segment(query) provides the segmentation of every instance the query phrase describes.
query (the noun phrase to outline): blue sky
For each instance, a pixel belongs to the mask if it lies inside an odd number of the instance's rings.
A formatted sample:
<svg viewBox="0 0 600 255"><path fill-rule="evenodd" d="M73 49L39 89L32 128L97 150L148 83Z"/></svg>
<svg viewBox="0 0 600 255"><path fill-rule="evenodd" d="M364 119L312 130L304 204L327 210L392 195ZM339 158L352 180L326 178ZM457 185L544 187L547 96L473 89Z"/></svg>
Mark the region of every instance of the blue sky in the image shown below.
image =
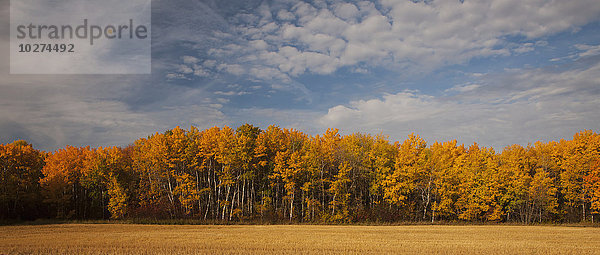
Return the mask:
<svg viewBox="0 0 600 255"><path fill-rule="evenodd" d="M391 140L401 140L414 131L430 143L454 139L467 144L474 142L500 150L506 145L569 138L576 132L586 129L598 130L600 118L600 3L596 0L550 1L535 0L453 1L265 1L226 1L154 0L152 4L152 75L8 75L8 63L1 63L0 86L0 143L26 138L39 149L52 150L68 145L81 146L127 145L138 138L178 126L203 128L226 125L236 127L247 122L265 128L270 124L297 129L312 134L322 133L329 127L339 128L343 134L358 132L389 135ZM8 1L2 0L1 54L5 60L8 52Z"/></svg>

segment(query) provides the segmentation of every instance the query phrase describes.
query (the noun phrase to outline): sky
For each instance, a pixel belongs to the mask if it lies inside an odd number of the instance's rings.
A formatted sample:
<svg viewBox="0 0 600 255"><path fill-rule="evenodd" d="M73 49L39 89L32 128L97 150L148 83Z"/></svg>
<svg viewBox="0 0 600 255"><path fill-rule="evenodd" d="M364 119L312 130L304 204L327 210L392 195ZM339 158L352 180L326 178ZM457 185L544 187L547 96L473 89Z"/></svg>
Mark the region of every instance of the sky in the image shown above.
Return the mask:
<svg viewBox="0 0 600 255"><path fill-rule="evenodd" d="M152 22L152 74L128 75L9 75L9 0L0 1L0 89L0 144L23 138L41 150L53 150L67 146L126 146L139 138L180 126L187 129L192 125L201 129L226 125L235 127L248 123L264 128L272 124L284 128L294 128L312 135L323 133L328 128L338 128L343 135L355 132L388 135L391 141L402 141L411 133L418 134L428 142L455 140L468 145L474 142L500 150L509 145L571 138L578 131L589 129L599 132L600 123L600 0L547 1L543 0L429 1L382 0L378 1L214 0L153 0L151 8Z"/></svg>

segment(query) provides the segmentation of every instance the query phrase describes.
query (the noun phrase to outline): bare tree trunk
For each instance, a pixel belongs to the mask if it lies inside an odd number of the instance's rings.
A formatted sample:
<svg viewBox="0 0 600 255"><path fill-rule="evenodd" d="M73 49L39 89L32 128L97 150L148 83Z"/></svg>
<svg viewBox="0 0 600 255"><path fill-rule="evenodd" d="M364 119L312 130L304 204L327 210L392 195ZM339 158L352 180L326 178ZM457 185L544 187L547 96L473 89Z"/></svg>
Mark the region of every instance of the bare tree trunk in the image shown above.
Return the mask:
<svg viewBox="0 0 600 255"><path fill-rule="evenodd" d="M219 211L221 208L220 202L222 198L221 198L222 180L219 180L219 182L217 185L216 180L216 174L213 175L213 180L215 187L216 191L216 195L214 199L215 205L215 219L218 219Z"/></svg>
<svg viewBox="0 0 600 255"><path fill-rule="evenodd" d="M172 189L171 179L170 177L170 173L167 173L168 181L169 192L169 196L168 196L172 206L174 205L174 197Z"/></svg>
<svg viewBox="0 0 600 255"><path fill-rule="evenodd" d="M239 185L236 185L236 189L232 197L231 206L229 212L229 219L231 222L232 218L232 215L234 208L236 200L236 198L239 194Z"/></svg>
<svg viewBox="0 0 600 255"><path fill-rule="evenodd" d="M305 208L304 210L305 204L304 206L305 202L305 192L303 189L302 193L301 204L301 219L299 220L304 221L305 215Z"/></svg>
<svg viewBox="0 0 600 255"><path fill-rule="evenodd" d="M198 170L196 168L195 172L196 174L196 192L199 192L200 190L200 183ZM198 198L198 214L200 214L202 210L202 205L201 200L199 195ZM192 212L192 216L194 214L193 210Z"/></svg>
<svg viewBox="0 0 600 255"><path fill-rule="evenodd" d="M430 197L431 179L431 175L429 180L426 191L426 202L424 206L423 215L423 220L427 219L426 218L427 209L429 205L430 201Z"/></svg>
<svg viewBox="0 0 600 255"><path fill-rule="evenodd" d="M291 199L290 202L290 206L289 219L291 222L293 215L293 209L294 199L295 193L292 193Z"/></svg>
<svg viewBox="0 0 600 255"><path fill-rule="evenodd" d="M246 183L246 179L243 180L242 192L241 199L241 203L240 207L242 210L242 215L244 215L245 208L244 205L244 201L246 197L246 191L245 193Z"/></svg>
<svg viewBox="0 0 600 255"><path fill-rule="evenodd" d="M225 220L225 215L227 207L227 205L229 197L231 187L229 184L227 187L227 194L225 200L225 204L223 206L222 216L221 219L224 220Z"/></svg>
<svg viewBox="0 0 600 255"><path fill-rule="evenodd" d="M324 170L321 162L320 172L321 176L321 178L322 194L321 198L322 202L322 211L325 212L325 193L324 180L323 178L324 174Z"/></svg>
<svg viewBox="0 0 600 255"><path fill-rule="evenodd" d="M251 184L252 182L252 190L250 196L250 204L249 202L250 210L250 214L253 215L253 207L255 196L254 180L252 178Z"/></svg>
<svg viewBox="0 0 600 255"><path fill-rule="evenodd" d="M264 214L265 201L264 198L264 192L265 191L261 192L261 197L262 207L260 211L261 215L261 220L263 220Z"/></svg>
<svg viewBox="0 0 600 255"><path fill-rule="evenodd" d="M276 184L275 192L274 197L275 195L274 204L274 211L276 214L278 207L277 209L278 205L278 200L279 188L279 184Z"/></svg>
<svg viewBox="0 0 600 255"><path fill-rule="evenodd" d="M208 215L209 209L211 208L212 200L212 194L214 190L213 190L210 176L210 172L207 172L207 176L206 174L207 179L207 183L209 187L208 198L207 204L206 207L206 211L204 216L204 220L206 220Z"/></svg>
<svg viewBox="0 0 600 255"><path fill-rule="evenodd" d="M204 220L208 219L207 218L208 213L210 208L210 204L207 204L206 210L204 216Z"/></svg>

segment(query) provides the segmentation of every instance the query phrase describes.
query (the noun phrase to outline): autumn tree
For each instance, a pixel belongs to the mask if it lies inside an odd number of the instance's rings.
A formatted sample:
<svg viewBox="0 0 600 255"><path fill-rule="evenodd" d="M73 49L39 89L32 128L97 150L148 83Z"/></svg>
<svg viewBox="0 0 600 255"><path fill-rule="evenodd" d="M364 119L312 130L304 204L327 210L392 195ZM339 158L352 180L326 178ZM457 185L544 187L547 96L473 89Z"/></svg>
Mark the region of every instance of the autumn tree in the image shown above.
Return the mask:
<svg viewBox="0 0 600 255"><path fill-rule="evenodd" d="M89 189L95 188L96 196L99 195L101 200L103 213L106 207L112 219L119 219L125 217L131 204L132 191L136 188L137 180L131 169L132 165L130 152L132 151L130 147L123 149L116 147L111 147L103 148L101 147L94 150L91 158L88 160L86 170L83 178L86 182Z"/></svg>
<svg viewBox="0 0 600 255"><path fill-rule="evenodd" d="M431 210L431 221L434 222L436 218L451 220L455 220L460 213L456 206L457 201L461 195L459 187L463 180L461 178L461 169L455 166L457 159L463 155L466 151L463 145L457 145L457 140L441 143L437 142L431 145L430 150L431 151L430 162L433 176L435 176L436 183L433 188L434 199Z"/></svg>
<svg viewBox="0 0 600 255"><path fill-rule="evenodd" d="M594 215L600 214L600 159L596 159L587 175L584 178L584 188L588 194L586 195L589 197L591 204L591 218L592 224L594 221Z"/></svg>
<svg viewBox="0 0 600 255"><path fill-rule="evenodd" d="M531 219L532 210L531 201L529 190L532 181L530 160L528 150L519 145L512 145L505 148L499 156L499 170L502 192L500 200L501 204L504 208L507 222L511 220L511 215L515 218L520 217L521 222L528 223Z"/></svg>
<svg viewBox="0 0 600 255"><path fill-rule="evenodd" d="M561 141L559 146L563 148L559 153L561 170L561 182L562 192L568 204L571 209L578 207L580 208L580 216L582 221L586 221L587 212L589 211L592 193L585 184L584 177L587 176L594 163L600 156L600 136L590 130L586 130L575 134L572 141ZM570 210L571 213L576 214L577 210Z"/></svg>
<svg viewBox="0 0 600 255"><path fill-rule="evenodd" d="M425 193L429 192L431 187L431 170L428 165L428 153L425 140L421 138L417 135L411 134L403 143L399 145L399 149L395 159L396 164L393 173L385 179L384 197L387 202L399 208L412 209L414 214L416 208L411 208L419 195L428 196Z"/></svg>
<svg viewBox="0 0 600 255"><path fill-rule="evenodd" d="M45 161L45 165L42 170L44 177L39 181L44 191L45 202L49 204L56 212L55 217L60 218L85 218L90 216L87 209L95 203L92 199L88 199L88 190L84 187L86 180L82 178L83 174L87 171L87 162L93 153L89 147L80 147L67 146L66 148L58 150L48 155ZM98 218L98 213L93 215Z"/></svg>
<svg viewBox="0 0 600 255"><path fill-rule="evenodd" d="M333 196L333 200L331 203L334 208L331 220L337 222L350 222L363 220L368 217L371 209L371 191L370 186L374 177L371 167L372 167L370 153L373 149L374 141L370 135L366 135L356 133L344 136L339 141L337 174L333 178L329 191Z"/></svg>
<svg viewBox="0 0 600 255"><path fill-rule="evenodd" d="M530 176L532 176L532 181L530 187L529 195L532 207L530 211L532 215L538 214L538 222L545 221L553 221L559 219L560 211L560 169L556 161L553 156L558 145L554 142L545 143L537 142L532 146L528 147L530 163L532 167L530 171Z"/></svg>
<svg viewBox="0 0 600 255"><path fill-rule="evenodd" d="M493 149L482 147L475 143L468 148L466 153L458 157L455 166L462 182L459 184L460 196L456 203L457 208L460 213L457 218L464 220L477 221L499 221L504 213L500 204L500 198L501 194L499 189L501 181L498 174L498 163L496 155Z"/></svg>
<svg viewBox="0 0 600 255"><path fill-rule="evenodd" d="M369 184L369 197L367 203L370 208L370 218L377 220L388 221L393 219L389 204L386 198L385 191L387 185L386 180L394 172L397 153L397 146L391 143L388 138L382 135L379 135L374 138L372 146L368 153L368 161L369 173L371 176L371 180Z"/></svg>
<svg viewBox="0 0 600 255"><path fill-rule="evenodd" d="M139 178L137 197L137 201L138 205L134 213L137 217L161 217L168 216L173 217L175 212L175 200L171 177L168 172L169 162L167 139L165 134L157 133L146 138L138 139L135 143L133 148L132 159L133 170Z"/></svg>
<svg viewBox="0 0 600 255"><path fill-rule="evenodd" d="M202 130L192 126L188 130L178 127L137 140L131 146L98 148L68 146L50 153L40 152L22 140L0 146L0 193L1 219L52 217L73 219L122 218L186 218L217 221L329 222L394 221L436 221L519 222L524 223L593 221L600 210L600 135L588 130L575 134L572 140L538 142L526 146L516 145L507 146L500 153L475 143L467 148L456 141L436 142L428 146L424 139L412 133L403 141L393 143L384 135L353 134L341 135L337 129L329 129L324 133L311 136L296 130L270 126L263 130L248 123L234 129L227 127L214 127Z"/></svg>
<svg viewBox="0 0 600 255"><path fill-rule="evenodd" d="M42 169L44 162L44 154L37 150L33 149L32 145L23 140L19 140L5 145L0 143L0 219L32 219L39 216L42 212L39 207L41 200L39 179L42 177Z"/></svg>
<svg viewBox="0 0 600 255"><path fill-rule="evenodd" d="M307 178L307 168L304 162L304 147L307 140L306 135L295 130L286 130L283 131L285 135L284 146L285 150L277 152L274 161L274 168L272 173L269 177L277 194L281 191L281 195L276 196L276 200L280 197L283 211L287 210L287 214L292 221L295 212L295 204L303 203L302 199L298 199L297 194L301 194L301 188ZM296 210L297 211L302 212L302 210Z"/></svg>

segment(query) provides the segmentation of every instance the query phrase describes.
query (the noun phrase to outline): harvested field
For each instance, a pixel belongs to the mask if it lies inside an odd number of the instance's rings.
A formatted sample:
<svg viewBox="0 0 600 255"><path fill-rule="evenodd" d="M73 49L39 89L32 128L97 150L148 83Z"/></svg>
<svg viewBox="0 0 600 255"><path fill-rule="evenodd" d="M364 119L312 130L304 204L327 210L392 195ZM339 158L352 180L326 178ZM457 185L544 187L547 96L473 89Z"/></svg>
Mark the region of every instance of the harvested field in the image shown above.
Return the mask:
<svg viewBox="0 0 600 255"><path fill-rule="evenodd" d="M383 253L496 254L600 254L600 228L549 226L375 226L279 225L242 225L234 226L212 225L145 225L123 224L55 224L51 225L21 226L0 226L0 253L7 254L53 253L58 254L253 254L348 254Z"/></svg>

